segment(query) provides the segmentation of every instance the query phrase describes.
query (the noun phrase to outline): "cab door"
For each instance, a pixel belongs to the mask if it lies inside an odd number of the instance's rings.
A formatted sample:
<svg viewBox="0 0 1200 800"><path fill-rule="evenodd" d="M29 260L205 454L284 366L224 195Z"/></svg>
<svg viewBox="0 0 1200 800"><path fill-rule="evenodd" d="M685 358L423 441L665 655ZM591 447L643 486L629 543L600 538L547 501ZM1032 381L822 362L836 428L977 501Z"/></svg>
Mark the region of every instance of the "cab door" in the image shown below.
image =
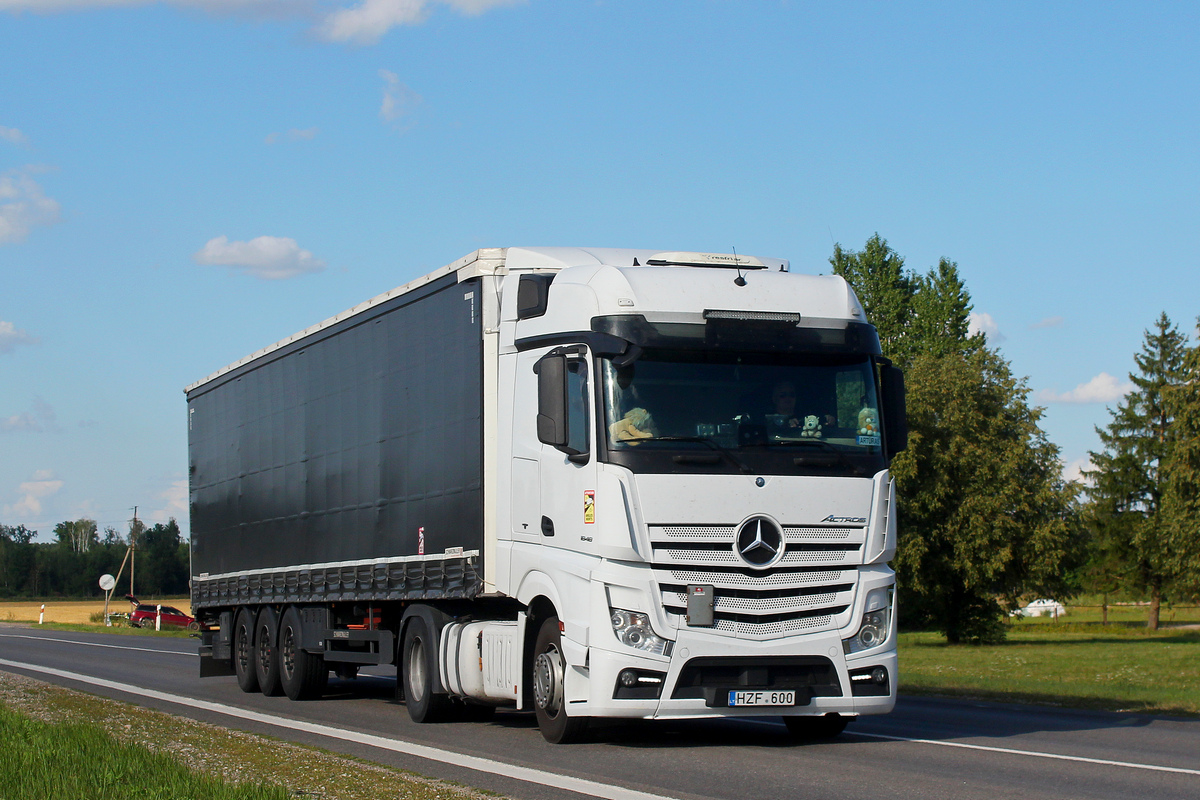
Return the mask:
<svg viewBox="0 0 1200 800"><path fill-rule="evenodd" d="M541 447L539 459L539 475L540 517L537 528L544 545L589 551L596 520L595 492L596 472L593 396L590 353L583 344L556 348L540 358L534 366L538 384L537 434Z"/></svg>

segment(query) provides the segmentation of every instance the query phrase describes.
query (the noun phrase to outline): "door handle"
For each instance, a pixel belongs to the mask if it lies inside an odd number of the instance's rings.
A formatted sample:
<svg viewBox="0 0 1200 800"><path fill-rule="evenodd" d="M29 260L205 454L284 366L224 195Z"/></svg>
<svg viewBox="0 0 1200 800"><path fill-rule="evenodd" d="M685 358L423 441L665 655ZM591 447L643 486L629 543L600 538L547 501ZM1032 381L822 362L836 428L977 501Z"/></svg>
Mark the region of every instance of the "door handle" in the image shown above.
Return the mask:
<svg viewBox="0 0 1200 800"><path fill-rule="evenodd" d="M553 521L548 516L542 516L541 521L541 529L543 536L553 537L555 534Z"/></svg>

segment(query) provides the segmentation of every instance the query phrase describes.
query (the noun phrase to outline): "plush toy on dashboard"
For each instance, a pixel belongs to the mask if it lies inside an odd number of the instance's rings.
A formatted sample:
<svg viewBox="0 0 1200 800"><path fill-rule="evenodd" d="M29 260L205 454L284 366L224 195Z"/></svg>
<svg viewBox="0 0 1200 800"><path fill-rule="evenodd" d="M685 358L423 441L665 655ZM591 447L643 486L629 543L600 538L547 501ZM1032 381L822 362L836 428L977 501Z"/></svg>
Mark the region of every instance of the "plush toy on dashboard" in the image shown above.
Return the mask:
<svg viewBox="0 0 1200 800"><path fill-rule="evenodd" d="M874 408L865 407L859 412L858 419L858 435L873 436L879 434L879 429L878 413Z"/></svg>
<svg viewBox="0 0 1200 800"><path fill-rule="evenodd" d="M821 438L823 434L817 415L807 415L804 419L799 436L803 438Z"/></svg>
<svg viewBox="0 0 1200 800"><path fill-rule="evenodd" d="M634 445L638 444L639 439L650 438L655 435L653 431L654 424L649 412L643 408L633 408L628 411L623 418L610 426L610 432L612 439Z"/></svg>

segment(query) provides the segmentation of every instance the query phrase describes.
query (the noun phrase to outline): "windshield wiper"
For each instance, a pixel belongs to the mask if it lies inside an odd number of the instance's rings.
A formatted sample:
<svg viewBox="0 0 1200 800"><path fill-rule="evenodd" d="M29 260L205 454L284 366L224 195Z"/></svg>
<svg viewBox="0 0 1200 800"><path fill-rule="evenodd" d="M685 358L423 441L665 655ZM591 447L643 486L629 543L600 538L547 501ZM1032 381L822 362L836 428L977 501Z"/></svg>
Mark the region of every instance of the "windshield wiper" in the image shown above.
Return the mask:
<svg viewBox="0 0 1200 800"><path fill-rule="evenodd" d="M718 444L713 440L707 437L695 436L653 436L635 440L639 443L659 441L668 442L689 442L705 444L730 460L743 473L751 473L751 468L739 460L726 448Z"/></svg>
<svg viewBox="0 0 1200 800"><path fill-rule="evenodd" d="M864 474L863 468L850 460L844 452L824 440L812 438L799 439L777 440L767 442L767 446L771 447L790 446L796 445L808 447L817 447L832 455L833 459L821 459L827 463L830 461L851 469L857 474ZM798 456L793 458L793 465L798 466L804 466L815 465L810 456Z"/></svg>

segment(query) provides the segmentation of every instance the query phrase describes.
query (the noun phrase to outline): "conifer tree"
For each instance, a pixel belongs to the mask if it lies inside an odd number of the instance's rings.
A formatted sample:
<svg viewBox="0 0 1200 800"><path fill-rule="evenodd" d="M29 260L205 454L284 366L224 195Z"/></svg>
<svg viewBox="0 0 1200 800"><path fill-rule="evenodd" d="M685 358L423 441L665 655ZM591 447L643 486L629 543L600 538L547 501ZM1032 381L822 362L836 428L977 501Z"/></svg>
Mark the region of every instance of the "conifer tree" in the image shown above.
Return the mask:
<svg viewBox="0 0 1200 800"><path fill-rule="evenodd" d="M1123 581L1126 589L1147 594L1151 602L1146 625L1153 630L1159 627L1160 609L1172 582L1176 557L1161 518L1163 484L1161 470L1174 433L1174 415L1166 399L1170 390L1181 382L1187 340L1162 312L1153 331L1145 331L1142 351L1134 356L1137 371L1128 375L1134 387L1111 413L1112 419L1105 428L1096 428L1104 450L1089 453L1094 468L1083 473L1092 481L1087 491L1093 503L1089 513L1098 547L1120 553L1127 563Z"/></svg>
<svg viewBox="0 0 1200 800"><path fill-rule="evenodd" d="M1176 591L1181 595L1194 597L1200 590L1200 340L1196 345L1187 349L1183 359L1179 383L1166 392L1166 406L1173 419L1174 432L1169 440L1163 463L1162 520L1163 531L1168 540L1169 566ZM1196 329L1200 335L1200 321Z"/></svg>
<svg viewBox="0 0 1200 800"><path fill-rule="evenodd" d="M910 353L907 338L908 326L913 310L913 300L918 283L904 268L904 261L877 232L866 243L862 251L846 251L837 243L830 261L835 273L848 281L866 310L878 333L883 351L887 356L900 365L907 363Z"/></svg>

